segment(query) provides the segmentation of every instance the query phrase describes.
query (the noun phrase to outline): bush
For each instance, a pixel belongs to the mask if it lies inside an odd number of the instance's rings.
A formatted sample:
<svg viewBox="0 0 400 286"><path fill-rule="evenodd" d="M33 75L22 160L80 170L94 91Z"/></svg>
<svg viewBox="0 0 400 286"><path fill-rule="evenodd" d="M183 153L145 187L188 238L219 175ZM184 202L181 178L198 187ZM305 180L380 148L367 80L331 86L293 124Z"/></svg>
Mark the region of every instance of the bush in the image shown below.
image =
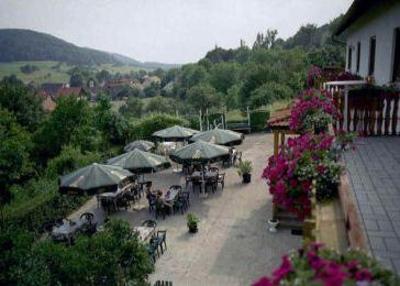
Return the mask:
<svg viewBox="0 0 400 286"><path fill-rule="evenodd" d="M255 110L257 111L253 111L250 113L250 117L251 127L252 131L256 131L257 132L265 130L266 123L270 116L269 111L261 110Z"/></svg>
<svg viewBox="0 0 400 286"><path fill-rule="evenodd" d="M154 270L154 266L148 255L146 248L132 232L128 223L118 220L107 222L104 231L96 233L91 237L83 235L78 235L74 245L69 246L64 244L55 243L49 240L44 240L34 243L27 233L14 231L0 234L2 256L0 260L2 267L0 277L0 284L5 285L147 285L147 276Z"/></svg>
<svg viewBox="0 0 400 286"><path fill-rule="evenodd" d="M95 162L99 162L101 159L100 153L88 152L82 153L79 147L68 146L64 146L60 154L56 157L50 160L47 167L46 174L48 176L51 178L57 178L57 176L66 174L73 171L77 169L88 165Z"/></svg>
<svg viewBox="0 0 400 286"><path fill-rule="evenodd" d="M159 130L167 128L175 125L188 126L189 122L182 118L178 118L178 117L160 113L161 114L152 114L143 118L134 124L132 130L132 139L150 139L153 133Z"/></svg>
<svg viewBox="0 0 400 286"><path fill-rule="evenodd" d="M32 181L23 186L15 186L10 190L13 194L14 198L11 203L4 208L4 223L6 227L21 227L28 231L36 233L41 233L43 224L50 221L53 221L58 218L64 218L73 210L81 206L87 199L87 197L65 196L58 194L58 183L56 179L40 178Z"/></svg>

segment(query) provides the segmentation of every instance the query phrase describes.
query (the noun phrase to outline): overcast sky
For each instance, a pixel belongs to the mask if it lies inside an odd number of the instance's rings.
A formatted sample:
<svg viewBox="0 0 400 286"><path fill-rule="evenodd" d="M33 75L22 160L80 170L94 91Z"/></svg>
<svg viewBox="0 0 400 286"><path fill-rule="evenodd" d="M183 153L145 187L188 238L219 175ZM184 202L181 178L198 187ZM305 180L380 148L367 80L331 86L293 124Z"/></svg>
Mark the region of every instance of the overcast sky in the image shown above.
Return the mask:
<svg viewBox="0 0 400 286"><path fill-rule="evenodd" d="M278 30L278 36L286 38L294 34L301 25L307 23L324 24L347 10L353 0L187 0L0 0L0 28L24 28L49 33L80 46L84 46L123 54L142 61L156 61L168 63L183 63L197 61L216 45L226 48L238 47L240 39L244 39L249 46L253 43L257 32L272 28Z"/></svg>

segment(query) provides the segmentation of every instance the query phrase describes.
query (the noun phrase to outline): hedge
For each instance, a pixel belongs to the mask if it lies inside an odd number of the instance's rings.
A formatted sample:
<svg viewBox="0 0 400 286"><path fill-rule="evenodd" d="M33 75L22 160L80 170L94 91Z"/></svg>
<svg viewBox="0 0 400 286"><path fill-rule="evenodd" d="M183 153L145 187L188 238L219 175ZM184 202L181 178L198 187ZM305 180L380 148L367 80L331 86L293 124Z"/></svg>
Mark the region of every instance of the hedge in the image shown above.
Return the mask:
<svg viewBox="0 0 400 286"><path fill-rule="evenodd" d="M269 111L263 110L261 110L251 111L250 116L251 128L252 132L257 132L265 130L266 122L269 118Z"/></svg>

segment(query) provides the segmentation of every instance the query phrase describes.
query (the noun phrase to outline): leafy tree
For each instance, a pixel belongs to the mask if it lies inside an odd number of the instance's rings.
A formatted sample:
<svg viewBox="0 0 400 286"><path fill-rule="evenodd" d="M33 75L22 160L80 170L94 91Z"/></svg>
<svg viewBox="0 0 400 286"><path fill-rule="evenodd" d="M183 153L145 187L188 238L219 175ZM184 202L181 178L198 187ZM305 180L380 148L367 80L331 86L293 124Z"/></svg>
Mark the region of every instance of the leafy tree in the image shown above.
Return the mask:
<svg viewBox="0 0 400 286"><path fill-rule="evenodd" d="M138 88L129 86L130 85L125 85L116 95L115 97L121 99L121 98L130 97L139 97L141 93L141 92Z"/></svg>
<svg viewBox="0 0 400 286"><path fill-rule="evenodd" d="M84 84L84 78L82 74L76 72L71 75L69 83L71 87L82 87Z"/></svg>
<svg viewBox="0 0 400 286"><path fill-rule="evenodd" d="M41 103L41 99L32 92L24 85L22 81L18 80L14 75L10 77L4 77L2 81L0 81L0 107L8 110L13 113L18 123L26 128L31 131L36 129L43 118L44 114Z"/></svg>
<svg viewBox="0 0 400 286"><path fill-rule="evenodd" d="M286 99L290 98L294 95L292 90L288 86L284 85L274 82L268 82L255 89L251 94L250 101L250 108L256 109L266 105L270 104L274 101L282 99Z"/></svg>
<svg viewBox="0 0 400 286"><path fill-rule="evenodd" d="M143 108L143 101L140 99L136 97L128 97L127 102L119 108L119 112L124 116L128 118L139 118L142 116Z"/></svg>
<svg viewBox="0 0 400 286"><path fill-rule="evenodd" d="M111 79L112 77L112 76L108 71L103 69L103 70L100 71L95 75L98 82L101 83L105 82Z"/></svg>
<svg viewBox="0 0 400 286"><path fill-rule="evenodd" d="M36 154L43 159L55 156L60 152L63 145L68 145L79 146L84 151L88 151L95 150L100 143L98 130L95 127L93 123L93 111L90 107L87 101L78 99L74 96L61 97L57 102L57 106L35 135L35 139L37 151Z"/></svg>
<svg viewBox="0 0 400 286"><path fill-rule="evenodd" d="M70 145L68 146L64 146L58 156L50 160L47 165L46 174L48 176L51 178L57 178L58 176L67 174L77 169L88 165L95 162L99 162L101 159L100 153L90 152L83 153L78 146L78 148Z"/></svg>
<svg viewBox="0 0 400 286"><path fill-rule="evenodd" d="M218 97L214 88L208 84L198 84L200 85L193 86L188 92L188 102L191 106L197 110L202 110L203 114L206 112L206 109L216 108L218 107L220 103L220 99Z"/></svg>
<svg viewBox="0 0 400 286"><path fill-rule="evenodd" d="M147 139L151 138L153 133L159 130L170 127L175 125L188 126L189 124L185 119L171 115L167 114L158 113L154 113L146 116L139 120L134 123L132 127L132 139Z"/></svg>
<svg viewBox="0 0 400 286"><path fill-rule="evenodd" d="M214 64L210 70L210 84L218 91L223 93L227 93L227 91L232 85L236 83L238 76L238 72L239 66L235 63L231 63L221 62L223 63Z"/></svg>
<svg viewBox="0 0 400 286"><path fill-rule="evenodd" d="M33 167L29 157L32 146L30 134L23 128L19 125L15 117L8 111L0 108L0 187L0 191L4 190L12 184L18 182L33 171Z"/></svg>
<svg viewBox="0 0 400 286"><path fill-rule="evenodd" d="M151 98L146 107L146 112L151 113L173 113L175 112L174 103L170 98L166 98L161 96L157 96L152 98Z"/></svg>
<svg viewBox="0 0 400 286"><path fill-rule="evenodd" d="M152 97L156 96L160 94L160 84L156 82L151 82L151 84L147 86L143 89L144 96L147 97Z"/></svg>

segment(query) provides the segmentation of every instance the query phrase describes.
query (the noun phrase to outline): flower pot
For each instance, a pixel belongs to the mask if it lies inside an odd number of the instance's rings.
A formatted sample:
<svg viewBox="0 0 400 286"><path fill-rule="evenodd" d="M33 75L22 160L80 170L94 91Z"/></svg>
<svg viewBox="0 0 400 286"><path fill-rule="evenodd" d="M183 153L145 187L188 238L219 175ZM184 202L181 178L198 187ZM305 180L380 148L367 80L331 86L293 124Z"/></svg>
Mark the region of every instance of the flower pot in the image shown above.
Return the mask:
<svg viewBox="0 0 400 286"><path fill-rule="evenodd" d="M250 183L251 181L251 174L243 174L242 177L243 178L242 182L245 183Z"/></svg>
<svg viewBox="0 0 400 286"><path fill-rule="evenodd" d="M189 233L197 233L198 231L198 229L197 224L195 225L188 225Z"/></svg>
<svg viewBox="0 0 400 286"><path fill-rule="evenodd" d="M268 221L269 231L274 233L277 232L277 227L279 224L279 220L277 219L269 219Z"/></svg>

